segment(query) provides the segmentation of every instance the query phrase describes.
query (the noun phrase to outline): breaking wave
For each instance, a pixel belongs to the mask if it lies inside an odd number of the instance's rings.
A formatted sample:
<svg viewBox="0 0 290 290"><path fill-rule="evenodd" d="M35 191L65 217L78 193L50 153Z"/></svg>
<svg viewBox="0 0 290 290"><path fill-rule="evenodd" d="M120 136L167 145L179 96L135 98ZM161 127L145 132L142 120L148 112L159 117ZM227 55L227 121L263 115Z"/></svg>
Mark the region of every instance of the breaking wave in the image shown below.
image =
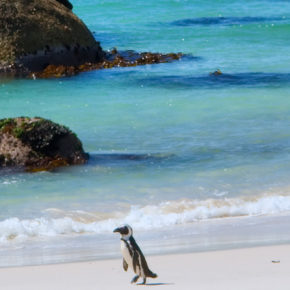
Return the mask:
<svg viewBox="0 0 290 290"><path fill-rule="evenodd" d="M208 199L204 201L183 199L183 200L163 202L157 205L137 206L132 206L127 212L118 212L107 214L90 213L82 211L73 211L67 212L57 209L47 209L46 214L52 217L43 217L32 219L20 219L16 217L7 219L0 222L0 242L8 242L12 240L24 240L32 238L36 238L51 237L61 235L96 234L112 232L113 229L121 224L127 223L133 225L135 229L141 229L146 230L154 228L162 228L180 224L193 223L197 221L230 217L253 216L284 213L290 210L290 196L263 196L254 198ZM55 218L56 214L59 217Z"/></svg>

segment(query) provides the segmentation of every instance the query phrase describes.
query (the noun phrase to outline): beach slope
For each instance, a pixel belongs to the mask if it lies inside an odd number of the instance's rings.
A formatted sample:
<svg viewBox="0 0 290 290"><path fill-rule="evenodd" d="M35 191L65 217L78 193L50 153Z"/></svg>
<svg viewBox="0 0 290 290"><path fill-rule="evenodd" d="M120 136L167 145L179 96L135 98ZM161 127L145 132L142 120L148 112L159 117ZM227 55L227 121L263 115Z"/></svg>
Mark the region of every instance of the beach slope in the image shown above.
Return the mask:
<svg viewBox="0 0 290 290"><path fill-rule="evenodd" d="M164 289L200 289L205 290L209 289L224 290L231 289L264 290L271 289L288 290L290 279L290 245L274 246L196 253L155 256L148 257L148 262L151 268L160 276L156 279L148 279L148 286L160 287ZM27 289L32 290L71 289L69 290L116 289L121 290L136 286L129 284L133 274L122 271L121 258L114 260L104 260L89 262L9 268L0 268L0 288L7 290L22 290Z"/></svg>

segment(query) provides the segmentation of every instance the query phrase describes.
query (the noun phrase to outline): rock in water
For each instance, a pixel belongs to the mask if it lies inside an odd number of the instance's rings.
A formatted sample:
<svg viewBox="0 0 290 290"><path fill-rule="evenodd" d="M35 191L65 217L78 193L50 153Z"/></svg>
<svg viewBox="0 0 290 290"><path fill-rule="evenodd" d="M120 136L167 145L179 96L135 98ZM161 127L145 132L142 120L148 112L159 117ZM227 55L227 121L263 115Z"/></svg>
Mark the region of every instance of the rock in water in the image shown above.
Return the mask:
<svg viewBox="0 0 290 290"><path fill-rule="evenodd" d="M24 168L29 171L51 170L57 167L78 164L84 164L88 159L88 155L84 151L81 142L73 132L66 127L45 119L37 117L36 118L21 117L17 118L0 119L0 167L17 167Z"/></svg>
<svg viewBox="0 0 290 290"><path fill-rule="evenodd" d="M70 3L66 0L7 0L0 0L0 71L22 73L41 71L49 65L80 65L87 62L97 62L103 60L104 54L99 43L94 38L92 34L83 22L69 9Z"/></svg>
<svg viewBox="0 0 290 290"><path fill-rule="evenodd" d="M57 0L58 2L62 4L69 9L72 10L73 6L68 0Z"/></svg>

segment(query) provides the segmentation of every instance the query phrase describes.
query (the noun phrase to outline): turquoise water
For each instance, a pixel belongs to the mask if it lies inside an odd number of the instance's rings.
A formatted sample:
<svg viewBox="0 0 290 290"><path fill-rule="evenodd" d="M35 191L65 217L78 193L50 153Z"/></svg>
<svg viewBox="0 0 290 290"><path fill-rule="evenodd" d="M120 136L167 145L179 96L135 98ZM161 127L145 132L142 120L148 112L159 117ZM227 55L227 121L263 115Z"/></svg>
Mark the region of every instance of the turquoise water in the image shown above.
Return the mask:
<svg viewBox="0 0 290 290"><path fill-rule="evenodd" d="M76 132L91 157L87 165L61 169L54 172L12 174L2 170L0 177L0 236L2 265L40 263L37 259L23 258L26 254L39 257L41 263L84 259L88 256L97 258L104 256L95 244L106 242L110 257L117 253L115 246L116 237L110 234L114 227L125 222L130 223L139 235L148 241L148 252L156 253L156 244L169 243L168 252L183 249L174 232L193 242L197 232L213 236L220 227L231 236L229 227L223 228L224 219L235 225L241 218L245 226L257 223L257 235L239 235L238 239L247 245L259 240L258 244L290 241L290 231L273 226L267 236L260 220L261 216L276 219L283 214L283 221L289 221L290 203L290 113L290 84L289 55L290 2L284 1L169 1L83 1L72 1L75 13L86 23L105 50L116 47L120 50L132 49L138 51L167 52L182 52L188 55L181 60L172 63L86 72L70 78L42 80L0 80L0 117L29 116L41 116L66 125ZM16 261L5 259L14 248L18 249ZM213 239L208 248L224 243L224 239ZM48 251L45 258L39 248L44 244ZM209 75L218 68L224 73L219 76ZM198 231L193 233L189 228L198 225ZM237 241L232 237L227 240L229 245ZM73 258L68 249L78 252ZM55 251L63 258L52 257ZM92 250L84 254L86 247ZM204 248L205 243L198 241Z"/></svg>

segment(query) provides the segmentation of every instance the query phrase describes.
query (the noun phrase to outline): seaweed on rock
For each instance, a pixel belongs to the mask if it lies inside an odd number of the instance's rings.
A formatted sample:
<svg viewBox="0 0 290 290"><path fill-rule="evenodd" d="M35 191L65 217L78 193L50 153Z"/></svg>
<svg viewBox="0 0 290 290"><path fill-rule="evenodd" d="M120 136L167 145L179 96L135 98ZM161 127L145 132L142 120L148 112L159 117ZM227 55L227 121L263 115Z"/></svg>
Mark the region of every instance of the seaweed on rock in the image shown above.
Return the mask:
<svg viewBox="0 0 290 290"><path fill-rule="evenodd" d="M56 78L76 75L81 72L89 71L93 70L106 69L118 67L133 67L143 65L152 64L167 63L172 61L181 59L184 55L181 53L170 53L166 54L158 53L145 52L139 53L131 50L127 51L119 52L115 47L114 49L106 53L104 60L100 62L94 63L88 62L84 64L76 66L52 65L48 65L43 71L30 73L30 78L49 78L53 77Z"/></svg>
<svg viewBox="0 0 290 290"><path fill-rule="evenodd" d="M18 167L30 171L52 170L57 167L78 164L83 164L88 160L88 155L84 152L81 141L77 137L71 130L66 127L45 119L37 117L33 118L25 117L19 117L17 118L9 118L0 120L0 167Z"/></svg>

